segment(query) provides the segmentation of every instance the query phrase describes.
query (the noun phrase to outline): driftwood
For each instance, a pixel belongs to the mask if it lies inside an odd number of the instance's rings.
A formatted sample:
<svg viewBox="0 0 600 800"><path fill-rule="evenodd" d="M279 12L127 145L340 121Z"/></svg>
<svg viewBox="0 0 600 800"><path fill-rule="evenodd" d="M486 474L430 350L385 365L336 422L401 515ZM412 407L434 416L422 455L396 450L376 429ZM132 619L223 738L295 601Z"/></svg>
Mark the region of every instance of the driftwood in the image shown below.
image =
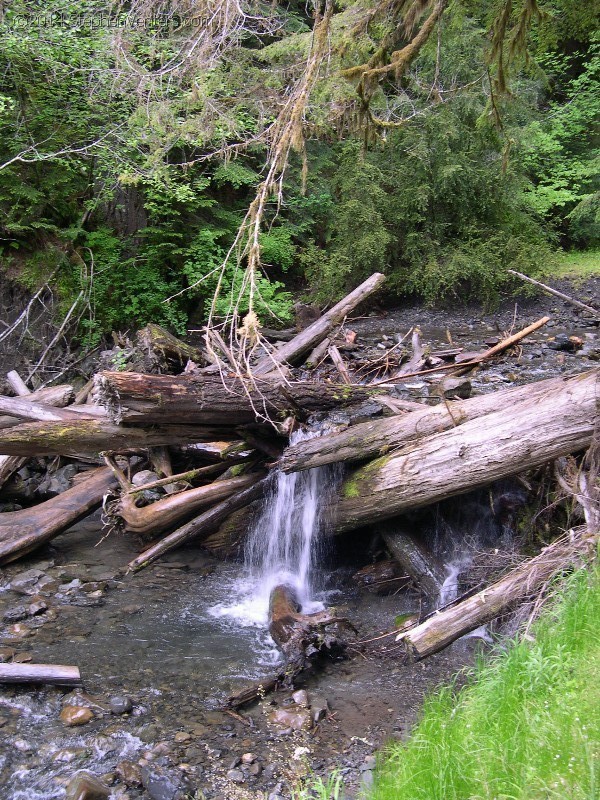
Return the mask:
<svg viewBox="0 0 600 800"><path fill-rule="evenodd" d="M393 522L389 522L382 525L379 529L388 550L407 574L411 576L419 588L434 602L438 601L444 579L440 569L433 556L419 539Z"/></svg>
<svg viewBox="0 0 600 800"><path fill-rule="evenodd" d="M253 370L254 375L258 376L266 374L287 363L294 364L313 349L327 336L332 327L342 322L344 318L381 286L385 280L385 275L376 272L331 309L302 331L290 341L260 360Z"/></svg>
<svg viewBox="0 0 600 800"><path fill-rule="evenodd" d="M96 379L97 400L107 409L112 422L144 425L170 423L232 425L257 423L257 412L270 414L275 417L290 412L305 412L330 409L365 401L374 391L360 387L349 387L344 385L291 382L281 385L275 379L257 382L258 389L246 386L237 378L232 377L225 388L219 375L182 374L177 376L161 375L150 375L128 372L101 372Z"/></svg>
<svg viewBox="0 0 600 800"><path fill-rule="evenodd" d="M351 384L351 379L346 366L342 358L338 349L335 345L331 345L328 349L328 353L332 361L343 380L347 384Z"/></svg>
<svg viewBox="0 0 600 800"><path fill-rule="evenodd" d="M382 457L351 473L342 484L340 499L335 510L337 531L341 531L359 527L379 520L392 518L408 509L427 505L543 464L564 455L585 449L590 445L599 416L599 370L564 379L561 389L531 398L524 398L507 411L497 411L467 422L451 430L428 436L389 455Z"/></svg>
<svg viewBox="0 0 600 800"><path fill-rule="evenodd" d="M116 482L109 468L100 468L92 471L85 479L80 481L73 487L53 498L32 508L0 514L0 564L8 563L28 553L56 536L101 505L104 495Z"/></svg>
<svg viewBox="0 0 600 800"><path fill-rule="evenodd" d="M313 367L318 366L325 357L331 344L331 338L327 337L321 341L310 353L306 361L307 366Z"/></svg>
<svg viewBox="0 0 600 800"><path fill-rule="evenodd" d="M185 542L193 539L201 541L218 528L224 520L228 518L231 513L247 505L262 496L267 484L267 478L254 475L256 482L248 488L229 497L176 530L142 553L128 564L128 571L136 571L145 567L166 553L171 551Z"/></svg>
<svg viewBox="0 0 600 800"><path fill-rule="evenodd" d="M116 425L105 420L89 419L78 419L65 422L46 422L26 423L0 432L0 452L9 455L33 456L46 455L96 454L103 451L121 452L161 445L187 444L194 442L211 442L225 435L227 430L194 425L177 425L165 424L158 427L130 427Z"/></svg>
<svg viewBox="0 0 600 800"><path fill-rule="evenodd" d="M360 461L383 455L417 440L459 426L493 412L509 411L516 405L524 401L534 403L545 396L552 397L565 389L565 378L553 378L524 386L514 387L462 401L443 402L434 407L414 404L408 406L409 410L414 407L415 411L402 416L374 420L353 426L343 431L300 442L287 448L282 456L278 466L285 472L307 469L341 461ZM378 402L384 403L386 398L378 398ZM397 407L401 409L405 401L401 401Z"/></svg>
<svg viewBox="0 0 600 800"><path fill-rule="evenodd" d="M51 406L55 408L62 408L68 405L73 399L73 388L69 385L61 385L54 387L48 387L29 394L27 398L29 401L43 404L45 406ZM12 427L22 423L22 418L6 415L0 415L0 429Z"/></svg>
<svg viewBox="0 0 600 800"><path fill-rule="evenodd" d="M0 683L31 683L48 684L62 686L81 686L82 684L79 668L74 666L70 666L51 664L31 664L9 663L0 665Z"/></svg>
<svg viewBox="0 0 600 800"><path fill-rule="evenodd" d="M187 490L173 494L144 507L137 507L134 497L125 493L110 509L112 515L122 518L126 531L142 535L155 535L173 527L202 508L222 500L256 483L256 475L243 475L227 479L218 480L208 485ZM140 486L142 490L148 487Z"/></svg>
<svg viewBox="0 0 600 800"><path fill-rule="evenodd" d="M13 370L8 372L6 377L9 385L17 396L26 396L31 394L31 390L27 386L17 371Z"/></svg>
<svg viewBox="0 0 600 800"><path fill-rule="evenodd" d="M0 396L0 413L26 420L31 420L49 422L66 422L80 420L84 418L94 418L106 416L104 409L88 406L81 406L66 408L59 408L27 399Z"/></svg>
<svg viewBox="0 0 600 800"><path fill-rule="evenodd" d="M351 628L347 620L333 616L327 610L313 614L302 614L299 603L293 589L286 585L278 585L271 592L269 607L269 632L285 658L285 663L280 671L273 677L251 686L228 698L227 707L238 708L280 687L291 687L296 676L313 665L314 659L317 655L343 650L347 644L340 636L341 627Z"/></svg>
<svg viewBox="0 0 600 800"><path fill-rule="evenodd" d="M397 638L405 643L408 652L412 657L420 659L439 651L457 639L493 619L507 608L532 597L559 572L567 568L593 551L599 535L592 535L584 528L577 532L572 531L566 536L548 546L537 556L525 562L498 581L485 589L466 597L460 598L442 609L436 611L419 624L399 634Z"/></svg>
<svg viewBox="0 0 600 800"><path fill-rule="evenodd" d="M600 310L592 307L541 282L531 278L515 270L509 269L507 273L514 275L524 281L536 286L545 292L561 299L574 306L590 313L598 320L600 320Z"/></svg>

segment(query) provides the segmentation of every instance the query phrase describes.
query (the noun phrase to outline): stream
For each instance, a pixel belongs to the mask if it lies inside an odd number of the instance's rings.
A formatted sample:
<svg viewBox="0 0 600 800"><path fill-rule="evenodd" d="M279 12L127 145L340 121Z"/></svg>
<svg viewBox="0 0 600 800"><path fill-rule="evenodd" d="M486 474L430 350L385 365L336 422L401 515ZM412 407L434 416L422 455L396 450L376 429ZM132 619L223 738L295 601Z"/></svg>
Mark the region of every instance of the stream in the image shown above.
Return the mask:
<svg viewBox="0 0 600 800"><path fill-rule="evenodd" d="M219 562L192 545L133 575L124 575L123 567L138 553L130 536L103 535L100 514L92 515L32 555L4 568L0 577L0 659L79 665L85 689L4 687L0 694L0 783L3 800L77 800L66 789L74 774L83 769L103 780L113 800L256 799L283 800L306 774L326 775L335 767L344 775L346 798L351 798L371 782L375 751L389 738L405 738L419 713L424 695L473 663L474 653L486 645L487 631L456 643L442 653L415 665L404 664L391 638L375 650L351 651L348 660L327 662L302 685L309 697L301 702L285 690L233 716L221 710L223 700L236 689L271 675L280 657L265 628L269 589L278 582L292 581L306 611L332 605L357 627L359 639L370 639L393 629L395 617L421 610L421 595L411 588L386 596L373 595L351 583L352 572L377 557L370 537L350 537L343 545L318 536L324 531L319 502L336 486L335 469L301 475L274 475L271 497L249 538L245 564ZM442 603L456 595L461 578L482 548L510 546L511 533L508 521L490 520L486 496L474 493L445 511L418 515L412 520L430 540L447 569ZM505 384L536 380L594 365L593 359L554 351L545 342L561 330L597 343L596 331L576 326L566 310L559 325L526 341L519 359L508 359L472 378L474 394ZM473 350L509 324L513 309L507 307L500 317L470 320L419 310L423 341L439 348L451 340ZM408 329L409 309L354 322L359 337L375 349ZM425 380L406 380L404 396L422 399L428 391ZM84 725L65 723L65 709L90 709ZM291 722L286 728L272 722L273 711L288 709ZM294 726L308 700L314 724ZM481 531L458 549L450 545L474 528L474 519ZM36 615L20 617L20 609L38 603ZM541 308L531 305L532 319Z"/></svg>

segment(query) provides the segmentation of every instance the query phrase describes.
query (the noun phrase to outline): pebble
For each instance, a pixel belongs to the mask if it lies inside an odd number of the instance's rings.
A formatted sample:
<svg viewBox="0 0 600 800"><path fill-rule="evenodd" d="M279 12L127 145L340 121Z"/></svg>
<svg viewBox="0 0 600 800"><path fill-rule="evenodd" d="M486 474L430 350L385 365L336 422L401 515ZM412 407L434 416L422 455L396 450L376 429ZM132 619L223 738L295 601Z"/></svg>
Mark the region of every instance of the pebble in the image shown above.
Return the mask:
<svg viewBox="0 0 600 800"><path fill-rule="evenodd" d="M0 663L5 663L9 661L13 658L15 654L15 649L8 647L0 647Z"/></svg>
<svg viewBox="0 0 600 800"><path fill-rule="evenodd" d="M131 761L127 760L123 760L116 765L115 771L120 780L128 786L142 786L142 775L140 767Z"/></svg>
<svg viewBox="0 0 600 800"><path fill-rule="evenodd" d="M67 786L66 791L65 800L108 800L110 793L110 789L98 780L95 776L88 772L82 771L75 774Z"/></svg>
<svg viewBox="0 0 600 800"><path fill-rule="evenodd" d="M13 656L13 663L27 663L32 661L32 654L28 652L23 652L17 653Z"/></svg>
<svg viewBox="0 0 600 800"><path fill-rule="evenodd" d="M242 771L237 769L230 769L226 774L228 779L236 783L244 783L246 779Z"/></svg>
<svg viewBox="0 0 600 800"><path fill-rule="evenodd" d="M282 728L290 728L294 730L310 729L312 722L311 716L307 709L298 707L292 708L278 709L271 713L268 718L270 722Z"/></svg>
<svg viewBox="0 0 600 800"><path fill-rule="evenodd" d="M186 794L183 783L179 774L162 769L154 764L141 767L142 782L151 800L184 800Z"/></svg>
<svg viewBox="0 0 600 800"><path fill-rule="evenodd" d="M309 707L309 700L308 693L304 690L299 690L292 693L292 698L295 704L302 707Z"/></svg>
<svg viewBox="0 0 600 800"><path fill-rule="evenodd" d="M63 724L69 727L80 726L88 723L94 718L94 714L89 708L67 705L63 707L60 713L60 719Z"/></svg>
<svg viewBox="0 0 600 800"><path fill-rule="evenodd" d="M112 696L109 701L109 705L111 713L116 714L120 714L129 713L133 708L133 703L130 697L124 696Z"/></svg>

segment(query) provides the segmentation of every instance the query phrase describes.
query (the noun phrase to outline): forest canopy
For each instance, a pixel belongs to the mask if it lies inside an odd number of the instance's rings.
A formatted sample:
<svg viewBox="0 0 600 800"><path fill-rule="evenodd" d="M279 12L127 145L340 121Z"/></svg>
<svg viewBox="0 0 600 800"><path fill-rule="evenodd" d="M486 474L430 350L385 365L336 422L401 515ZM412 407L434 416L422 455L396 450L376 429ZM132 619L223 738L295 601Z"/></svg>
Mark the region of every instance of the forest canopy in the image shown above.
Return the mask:
<svg viewBox="0 0 600 800"><path fill-rule="evenodd" d="M110 330L155 321L183 331L191 309L199 305L213 317L255 315L262 321L289 320L292 288L324 306L375 270L385 272L392 295L412 293L431 301L461 292L491 304L506 281L507 267L533 271L557 249L597 246L599 235L597 92L599 3L568 0L327 0L320 4L242 0L95 2L6 2L0 26L0 222L3 274L32 289L51 278L64 310L80 300L79 335L89 344Z"/></svg>

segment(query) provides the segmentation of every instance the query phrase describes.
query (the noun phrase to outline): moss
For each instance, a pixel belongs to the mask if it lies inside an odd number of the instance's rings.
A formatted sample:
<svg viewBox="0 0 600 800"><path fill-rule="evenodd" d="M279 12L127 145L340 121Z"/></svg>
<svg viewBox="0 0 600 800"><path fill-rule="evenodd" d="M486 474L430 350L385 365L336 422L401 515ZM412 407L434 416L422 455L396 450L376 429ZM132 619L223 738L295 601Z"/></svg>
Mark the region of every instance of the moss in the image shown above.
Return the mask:
<svg viewBox="0 0 600 800"><path fill-rule="evenodd" d="M368 494L369 483L373 476L389 462L391 456L384 456L373 460L354 472L344 481L341 494L345 498L354 498Z"/></svg>
<svg viewBox="0 0 600 800"><path fill-rule="evenodd" d="M243 474L246 468L246 464L238 464L238 465L231 466L229 470L231 477L235 477L239 476Z"/></svg>

